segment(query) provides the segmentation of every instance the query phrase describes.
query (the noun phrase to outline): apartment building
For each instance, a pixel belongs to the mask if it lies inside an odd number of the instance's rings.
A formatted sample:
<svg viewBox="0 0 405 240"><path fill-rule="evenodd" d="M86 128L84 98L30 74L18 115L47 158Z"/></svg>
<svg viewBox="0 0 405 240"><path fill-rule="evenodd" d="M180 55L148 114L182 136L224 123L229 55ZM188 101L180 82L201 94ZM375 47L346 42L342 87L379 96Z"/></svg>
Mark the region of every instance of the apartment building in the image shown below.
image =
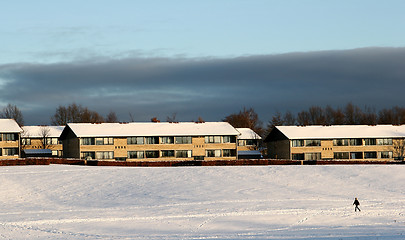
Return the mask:
<svg viewBox="0 0 405 240"><path fill-rule="evenodd" d="M263 158L261 151L260 152L262 138L255 132L252 129L248 128L236 128L236 130L241 133L240 134L237 141L238 143L238 158L241 159L256 159Z"/></svg>
<svg viewBox="0 0 405 240"><path fill-rule="evenodd" d="M268 149L269 158L280 159L305 160L328 160L332 159L339 160L386 160L403 159L404 153L405 125L398 126L388 125L377 125L373 126L365 125L352 125L348 126L342 125L337 126L278 126L273 129L265 139Z"/></svg>
<svg viewBox="0 0 405 240"><path fill-rule="evenodd" d="M62 144L59 138L65 126L23 126L22 129L23 131L21 135L21 150L27 153L29 149L30 155L35 156L37 153L38 155L42 154L44 149L48 150L52 157L61 157L63 156L62 152L63 148Z"/></svg>
<svg viewBox="0 0 405 240"><path fill-rule="evenodd" d="M0 119L0 159L10 159L19 158L20 156L20 135L22 131L22 130L16 122L15 120L11 119Z"/></svg>
<svg viewBox="0 0 405 240"><path fill-rule="evenodd" d="M63 153L66 158L96 159L103 160L132 161L181 160L232 160L237 158L237 137L240 133L228 123L224 122L212 122L196 123L192 122L172 123L151 123L103 123L99 124L83 123L70 123L64 129L60 137L63 144Z"/></svg>

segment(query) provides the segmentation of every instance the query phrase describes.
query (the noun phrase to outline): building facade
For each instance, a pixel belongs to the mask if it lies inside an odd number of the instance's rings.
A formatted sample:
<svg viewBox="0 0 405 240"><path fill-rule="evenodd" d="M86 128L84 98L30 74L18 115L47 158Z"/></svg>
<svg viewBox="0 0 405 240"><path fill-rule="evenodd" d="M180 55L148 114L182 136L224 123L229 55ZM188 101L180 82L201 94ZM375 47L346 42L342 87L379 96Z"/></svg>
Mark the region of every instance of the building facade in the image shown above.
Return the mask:
<svg viewBox="0 0 405 240"><path fill-rule="evenodd" d="M261 152L262 138L255 132L252 129L248 128L237 128L235 129L241 133L238 137L238 158L241 159L258 159L263 158L263 156Z"/></svg>
<svg viewBox="0 0 405 240"><path fill-rule="evenodd" d="M63 157L63 152L62 154L63 148L62 143L59 139L60 135L65 127L63 126L23 126L22 129L23 131L21 135L21 147L22 151L29 150L35 150L30 152L35 154L36 149L39 154L41 149L47 149L51 150L52 157Z"/></svg>
<svg viewBox="0 0 405 240"><path fill-rule="evenodd" d="M12 159L19 158L20 156L20 135L22 131L22 130L16 122L12 119L0 119L0 159Z"/></svg>
<svg viewBox="0 0 405 240"><path fill-rule="evenodd" d="M384 161L398 159L403 159L404 155L405 140L405 125L398 126L388 125L378 125L374 126L362 125L355 125L351 126L278 126L273 129L265 139L268 150L269 158L280 159L305 160L369 160Z"/></svg>
<svg viewBox="0 0 405 240"><path fill-rule="evenodd" d="M225 122L186 123L103 123L99 124L77 123L68 124L63 131L60 138L63 143L63 149L64 157L71 158L125 161L188 160L232 160L237 158L237 137L240 133L229 124Z"/></svg>

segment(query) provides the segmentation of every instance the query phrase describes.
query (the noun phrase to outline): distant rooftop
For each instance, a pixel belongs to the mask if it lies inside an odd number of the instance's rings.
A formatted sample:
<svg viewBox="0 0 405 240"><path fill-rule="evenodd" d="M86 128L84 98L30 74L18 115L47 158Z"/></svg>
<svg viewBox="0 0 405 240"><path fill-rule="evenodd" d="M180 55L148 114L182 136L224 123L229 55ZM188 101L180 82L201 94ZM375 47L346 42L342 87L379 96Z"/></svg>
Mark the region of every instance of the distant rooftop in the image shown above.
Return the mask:
<svg viewBox="0 0 405 240"><path fill-rule="evenodd" d="M17 133L22 132L22 130L14 119L0 119L0 132L3 133Z"/></svg>
<svg viewBox="0 0 405 240"><path fill-rule="evenodd" d="M332 126L277 126L276 128L288 138L291 139L328 139L351 138L405 138L405 125L334 125Z"/></svg>
<svg viewBox="0 0 405 240"><path fill-rule="evenodd" d="M43 137L43 132L41 131L48 131L49 128L49 131L46 137L59 137L62 132L64 128L64 126L24 126L22 127L23 131L21 135L23 137L39 138Z"/></svg>
<svg viewBox="0 0 405 240"><path fill-rule="evenodd" d="M162 122L158 123L148 122L133 122L131 123L102 123L98 124L84 123L70 123L67 125L77 137L116 137L139 136L195 136L218 135L239 135L240 133L227 122L206 122L202 123L186 122L174 123Z"/></svg>
<svg viewBox="0 0 405 240"><path fill-rule="evenodd" d="M244 140L251 139L262 139L258 134L251 129L249 128L237 128L235 129L241 133L241 135L237 138L240 139L246 139Z"/></svg>

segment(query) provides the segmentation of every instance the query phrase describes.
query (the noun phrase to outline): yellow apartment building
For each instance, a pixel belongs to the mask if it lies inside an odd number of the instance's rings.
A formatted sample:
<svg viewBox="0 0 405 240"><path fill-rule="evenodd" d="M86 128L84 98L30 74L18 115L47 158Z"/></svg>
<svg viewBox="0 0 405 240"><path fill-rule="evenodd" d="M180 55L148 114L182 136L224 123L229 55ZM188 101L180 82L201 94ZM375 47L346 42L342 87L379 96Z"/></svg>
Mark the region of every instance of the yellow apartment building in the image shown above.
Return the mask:
<svg viewBox="0 0 405 240"><path fill-rule="evenodd" d="M278 159L307 160L369 160L383 161L399 159L403 159L405 146L405 125L396 126L392 125L341 125L337 126L278 126L273 129L265 139L268 150L269 158Z"/></svg>
<svg viewBox="0 0 405 240"><path fill-rule="evenodd" d="M170 123L166 122L162 123L147 122L149 123L102 123L98 124L84 123L69 123L64 129L60 137L63 143L63 151L64 157L69 158L127 161L151 161L174 160L235 160L237 157L237 138L240 133L228 123L224 122L212 122L196 123L192 122Z"/></svg>
<svg viewBox="0 0 405 240"><path fill-rule="evenodd" d="M19 158L20 156L20 135L22 131L22 130L19 126L15 121L14 119L0 119L0 159L12 159Z"/></svg>
<svg viewBox="0 0 405 240"><path fill-rule="evenodd" d="M21 147L22 151L29 150L38 150L39 153L41 149L47 149L51 151L52 157L61 157L63 156L62 152L63 148L61 141L58 139L64 128L64 126L22 126L23 131L21 134ZM30 151L33 152L35 155L35 151Z"/></svg>

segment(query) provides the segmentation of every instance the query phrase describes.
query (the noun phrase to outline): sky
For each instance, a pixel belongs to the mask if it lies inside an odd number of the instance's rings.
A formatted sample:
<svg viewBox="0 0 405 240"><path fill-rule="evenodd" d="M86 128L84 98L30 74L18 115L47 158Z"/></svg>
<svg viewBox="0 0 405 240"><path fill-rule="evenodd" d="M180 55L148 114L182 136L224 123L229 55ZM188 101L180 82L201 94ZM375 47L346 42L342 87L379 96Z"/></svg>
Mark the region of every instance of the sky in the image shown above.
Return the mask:
<svg viewBox="0 0 405 240"><path fill-rule="evenodd" d="M200 117L207 121L220 121L225 117L244 108L254 108L263 122L269 121L275 112L300 111L314 105L340 107L350 102L357 105L381 108L403 105L403 90L405 86L405 31L401 28L405 22L405 1L341 0L300 0L278 1L267 0L143 1L92 1L57 1L45 0L31 1L18 0L0 2L0 108L10 103L18 106L22 111L26 125L48 124L57 107L76 103L105 115L112 111L116 112L120 120L150 121L153 116L163 120L175 114L178 121L193 121Z"/></svg>

